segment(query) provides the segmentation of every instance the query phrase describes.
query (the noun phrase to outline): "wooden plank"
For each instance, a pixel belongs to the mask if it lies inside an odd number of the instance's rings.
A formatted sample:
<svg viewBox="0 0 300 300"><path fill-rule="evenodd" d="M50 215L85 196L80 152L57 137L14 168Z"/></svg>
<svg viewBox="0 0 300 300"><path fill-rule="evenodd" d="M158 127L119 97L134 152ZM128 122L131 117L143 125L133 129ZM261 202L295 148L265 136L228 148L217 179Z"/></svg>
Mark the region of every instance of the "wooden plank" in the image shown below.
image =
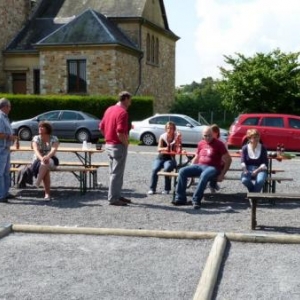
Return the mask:
<svg viewBox="0 0 300 300"><path fill-rule="evenodd" d="M16 165L27 165L32 163L32 161L26 160L12 160L11 163L11 165L15 166ZM82 166L84 165L80 162L69 162L61 161L59 164L59 166ZM90 166L95 167L109 167L109 163L107 162L95 162L90 164L92 165Z"/></svg>
<svg viewBox="0 0 300 300"><path fill-rule="evenodd" d="M247 193L247 198L272 198L278 198L295 199L299 199L300 201L300 194L294 193Z"/></svg>

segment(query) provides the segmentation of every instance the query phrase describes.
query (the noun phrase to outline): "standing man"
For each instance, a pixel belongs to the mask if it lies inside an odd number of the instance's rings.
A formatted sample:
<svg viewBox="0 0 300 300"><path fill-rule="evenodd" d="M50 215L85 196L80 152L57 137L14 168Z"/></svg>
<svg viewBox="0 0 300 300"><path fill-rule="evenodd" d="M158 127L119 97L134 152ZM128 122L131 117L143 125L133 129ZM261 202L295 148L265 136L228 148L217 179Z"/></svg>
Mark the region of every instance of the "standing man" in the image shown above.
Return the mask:
<svg viewBox="0 0 300 300"><path fill-rule="evenodd" d="M192 177L199 176L198 184L192 198L192 201L194 209L200 209L201 201L208 182L216 177L218 182L222 181L226 172L229 168L232 160L223 142L213 137L213 133L211 128L207 126L203 131L203 139L199 142L196 154L191 165L181 168L178 175L178 183L177 183L175 200L172 204L177 205L184 205L187 203L186 194L187 177Z"/></svg>
<svg viewBox="0 0 300 300"><path fill-rule="evenodd" d="M119 100L117 104L112 106L107 109L99 126L100 130L104 136L106 143L105 148L108 154L110 161L109 169L110 175L109 181L108 200L110 205L121 206L125 206L132 201L121 196L121 192L123 184L123 179L129 143L128 136L129 129L128 126L128 114L127 110L131 104L131 94L126 91L122 91L119 95Z"/></svg>
<svg viewBox="0 0 300 300"><path fill-rule="evenodd" d="M11 109L11 104L9 100L5 98L1 98L0 101L0 202L8 202L8 199L15 197L9 193L10 183L11 183L10 172L10 147L14 142L17 138L17 136L13 135L13 131L11 127L8 115Z"/></svg>

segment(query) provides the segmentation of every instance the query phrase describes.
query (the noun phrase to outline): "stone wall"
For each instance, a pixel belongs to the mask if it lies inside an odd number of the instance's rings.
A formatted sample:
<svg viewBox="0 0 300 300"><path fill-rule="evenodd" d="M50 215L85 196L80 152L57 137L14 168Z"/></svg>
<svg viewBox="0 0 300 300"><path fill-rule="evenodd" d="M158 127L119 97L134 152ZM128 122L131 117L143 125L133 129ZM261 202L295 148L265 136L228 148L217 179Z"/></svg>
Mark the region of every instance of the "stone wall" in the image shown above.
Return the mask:
<svg viewBox="0 0 300 300"><path fill-rule="evenodd" d="M0 33L1 37L0 42L0 92L5 90L5 74L3 71L3 57L2 52L7 46L11 41L18 31L21 29L28 17L30 12L30 1L26 0L0 0Z"/></svg>
<svg viewBox="0 0 300 300"><path fill-rule="evenodd" d="M101 49L77 49L79 50L66 49L58 51L57 50L49 51L40 51L41 85L41 94L67 94L67 59L86 59L87 77L87 94L99 94L114 95L118 94L120 90L126 89L130 91L134 91L138 84L138 58L128 53L122 51L118 51L114 48L110 47L101 47Z"/></svg>
<svg viewBox="0 0 300 300"><path fill-rule="evenodd" d="M148 95L154 97L154 113L159 113L168 112L175 98L175 52L176 42L174 38L170 38L164 30L159 31L150 26L141 26L139 31L137 30L138 26L137 24L127 23L120 23L119 26L136 44L143 51L143 58L141 61L141 71L142 69L141 83L138 92L139 95ZM147 34L156 38L158 38L159 44L159 62L157 65L147 62L146 53L146 44Z"/></svg>

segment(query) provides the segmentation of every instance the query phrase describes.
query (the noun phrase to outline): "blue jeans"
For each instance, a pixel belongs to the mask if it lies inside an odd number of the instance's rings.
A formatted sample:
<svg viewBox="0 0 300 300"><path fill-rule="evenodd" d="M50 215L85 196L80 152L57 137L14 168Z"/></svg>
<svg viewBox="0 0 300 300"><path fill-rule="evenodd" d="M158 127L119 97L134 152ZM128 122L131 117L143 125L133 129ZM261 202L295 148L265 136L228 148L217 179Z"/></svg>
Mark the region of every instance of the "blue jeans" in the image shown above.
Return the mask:
<svg viewBox="0 0 300 300"><path fill-rule="evenodd" d="M119 200L121 196L121 192L123 184L123 179L125 168L126 161L128 150L128 148L122 144L113 145L111 144L105 144L105 148L109 158L109 171L110 175L109 179L108 200L111 204Z"/></svg>
<svg viewBox="0 0 300 300"><path fill-rule="evenodd" d="M243 172L241 175L241 180L244 186L246 186L249 192L260 192L262 189L265 183L267 176L267 171L260 171L256 176L252 176L252 173L256 168L257 170L257 166L247 166L248 173L246 174Z"/></svg>
<svg viewBox="0 0 300 300"><path fill-rule="evenodd" d="M173 171L176 166L176 162L175 159L165 160L158 158L156 158L153 163L151 179L150 187L151 191L152 189L155 193L156 189L158 180L158 176L157 173L163 168L165 172L169 172ZM165 185L164 189L167 191L170 191L171 189L171 178L166 176L165 177Z"/></svg>
<svg viewBox="0 0 300 300"><path fill-rule="evenodd" d="M187 177L194 177L199 176L198 184L194 193L192 199L193 204L200 204L202 198L206 187L207 186L207 182L211 180L217 176L219 172L215 167L204 165L200 165L196 164L181 168L178 175L178 180L176 190L175 202L184 203L188 202L187 201L186 195Z"/></svg>
<svg viewBox="0 0 300 300"><path fill-rule="evenodd" d="M10 186L11 181L10 174L10 149L3 148L1 149L0 150L0 199L4 199L8 194Z"/></svg>

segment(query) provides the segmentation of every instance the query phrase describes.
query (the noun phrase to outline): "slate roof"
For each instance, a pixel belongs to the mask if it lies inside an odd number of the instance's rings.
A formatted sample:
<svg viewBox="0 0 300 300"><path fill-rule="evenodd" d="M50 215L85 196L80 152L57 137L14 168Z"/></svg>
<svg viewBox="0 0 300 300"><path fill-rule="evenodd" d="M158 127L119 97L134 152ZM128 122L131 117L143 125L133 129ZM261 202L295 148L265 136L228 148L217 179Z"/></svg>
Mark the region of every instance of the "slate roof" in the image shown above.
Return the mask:
<svg viewBox="0 0 300 300"><path fill-rule="evenodd" d="M25 51L36 51L34 45L67 44L118 44L139 50L122 32L110 19L117 18L142 18L145 5L147 0L52 0L41 0L36 6L31 18L26 25L6 48L6 52ZM163 2L164 1L160 0L162 15L166 30L169 30ZM65 23L73 18L72 22Z"/></svg>
<svg viewBox="0 0 300 300"><path fill-rule="evenodd" d="M63 25L58 29L54 32L37 43L37 45L71 45L75 44L84 45L91 44L95 45L100 44L117 44L125 46L133 49L138 50L136 46L122 33L114 23L108 20L105 16L90 9L88 9L81 14L77 17L68 23Z"/></svg>

